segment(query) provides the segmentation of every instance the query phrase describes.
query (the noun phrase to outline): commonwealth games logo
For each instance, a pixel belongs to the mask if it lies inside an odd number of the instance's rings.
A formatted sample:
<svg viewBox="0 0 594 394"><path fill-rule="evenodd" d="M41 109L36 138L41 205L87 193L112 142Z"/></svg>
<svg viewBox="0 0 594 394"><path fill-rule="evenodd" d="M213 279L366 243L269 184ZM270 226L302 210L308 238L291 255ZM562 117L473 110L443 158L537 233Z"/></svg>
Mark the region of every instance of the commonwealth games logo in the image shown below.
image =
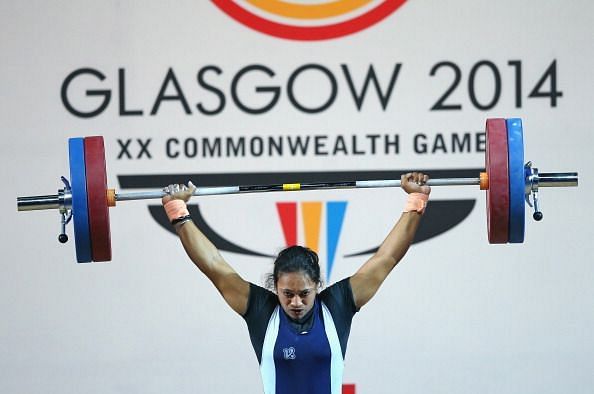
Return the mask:
<svg viewBox="0 0 594 394"><path fill-rule="evenodd" d="M215 5L228 15L240 23L252 29L268 35L286 39L305 41L326 40L340 37L355 33L376 24L397 10L407 0L328 0L324 1L284 0L211 0Z"/></svg>
<svg viewBox="0 0 594 394"><path fill-rule="evenodd" d="M329 201L325 203L320 201L309 201L298 204L297 202L277 202L276 205L285 240L286 246L301 244L315 251L319 254L319 245L321 224L323 211L326 210L326 232L325 236L326 242L326 278L330 278L336 255L337 247L347 206L347 201ZM302 214L302 224L305 242L299 242L298 237L298 209Z"/></svg>

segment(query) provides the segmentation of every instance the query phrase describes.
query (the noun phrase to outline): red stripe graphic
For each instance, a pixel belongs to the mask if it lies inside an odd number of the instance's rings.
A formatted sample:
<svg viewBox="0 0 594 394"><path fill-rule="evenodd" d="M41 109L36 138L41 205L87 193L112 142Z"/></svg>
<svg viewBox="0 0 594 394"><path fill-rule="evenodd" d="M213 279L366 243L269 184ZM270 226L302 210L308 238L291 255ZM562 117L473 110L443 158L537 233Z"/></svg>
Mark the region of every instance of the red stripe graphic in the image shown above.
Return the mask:
<svg viewBox="0 0 594 394"><path fill-rule="evenodd" d="M355 394L355 384L343 384L342 387L342 394Z"/></svg>
<svg viewBox="0 0 594 394"><path fill-rule="evenodd" d="M287 246L292 246L297 244L297 206L296 202L276 202L277 210L280 218L286 245Z"/></svg>
<svg viewBox="0 0 594 394"><path fill-rule="evenodd" d="M376 7L361 15L352 19L343 22L322 26L313 26L309 27L301 26L295 26L273 22L258 16L237 5L231 0L212 0L215 5L228 15L243 24L257 31L273 36L281 38L306 41L331 39L355 33L368 27L380 21L388 16L401 6L407 0L387 0Z"/></svg>

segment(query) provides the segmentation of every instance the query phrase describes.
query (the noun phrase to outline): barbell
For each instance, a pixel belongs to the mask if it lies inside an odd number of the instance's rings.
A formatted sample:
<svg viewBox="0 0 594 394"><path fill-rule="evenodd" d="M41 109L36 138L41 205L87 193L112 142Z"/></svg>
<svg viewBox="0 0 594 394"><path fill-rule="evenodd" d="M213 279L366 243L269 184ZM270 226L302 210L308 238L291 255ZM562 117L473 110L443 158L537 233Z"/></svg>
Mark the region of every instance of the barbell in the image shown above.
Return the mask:
<svg viewBox="0 0 594 394"><path fill-rule="evenodd" d="M486 121L485 171L475 178L451 178L431 179L426 183L430 186L476 185L486 192L486 201L488 241L493 244L524 242L525 224L525 202L534 209L533 219L540 221L543 216L539 208L538 193L540 187L565 187L578 185L578 172L556 173L540 173L530 162L524 163L524 147L522 121L518 118L491 118ZM162 190L154 191L119 193L107 187L107 179L104 141L102 136L70 138L68 142L70 171L70 181L61 176L64 187L55 195L17 197L17 211L58 209L61 215L61 233L58 240L62 243L67 242L66 225L73 220L76 255L78 263L96 261L110 261L112 256L109 220L109 207L115 206L118 201L157 199L166 195ZM400 180L350 180L337 182L293 183L214 187L199 187L192 193L196 196L285 191L365 188L400 187Z"/></svg>

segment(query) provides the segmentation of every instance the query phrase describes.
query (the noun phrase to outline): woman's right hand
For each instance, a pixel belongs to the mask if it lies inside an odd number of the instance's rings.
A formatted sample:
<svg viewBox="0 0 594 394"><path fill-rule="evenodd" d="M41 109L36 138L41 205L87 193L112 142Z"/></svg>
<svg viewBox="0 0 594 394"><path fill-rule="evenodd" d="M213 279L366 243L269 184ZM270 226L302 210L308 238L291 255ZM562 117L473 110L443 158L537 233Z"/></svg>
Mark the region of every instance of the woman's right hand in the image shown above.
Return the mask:
<svg viewBox="0 0 594 394"><path fill-rule="evenodd" d="M401 186L403 190L407 193L421 193L429 195L431 191L431 187L426 184L429 179L428 175L421 172L412 172L401 175Z"/></svg>

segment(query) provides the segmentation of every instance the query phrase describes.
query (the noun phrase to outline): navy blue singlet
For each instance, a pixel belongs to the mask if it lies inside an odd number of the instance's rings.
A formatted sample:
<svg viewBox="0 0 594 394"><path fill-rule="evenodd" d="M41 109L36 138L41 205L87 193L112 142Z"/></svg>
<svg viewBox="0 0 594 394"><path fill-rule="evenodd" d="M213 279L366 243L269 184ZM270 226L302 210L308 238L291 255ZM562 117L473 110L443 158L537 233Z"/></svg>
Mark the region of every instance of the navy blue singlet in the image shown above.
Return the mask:
<svg viewBox="0 0 594 394"><path fill-rule="evenodd" d="M341 348L334 322L330 313L325 305L317 298L314 305L313 317L314 321L309 331L300 333L291 325L286 314L277 306L269 321L262 350L261 371L265 394L316 394L341 393L342 375L344 366Z"/></svg>

